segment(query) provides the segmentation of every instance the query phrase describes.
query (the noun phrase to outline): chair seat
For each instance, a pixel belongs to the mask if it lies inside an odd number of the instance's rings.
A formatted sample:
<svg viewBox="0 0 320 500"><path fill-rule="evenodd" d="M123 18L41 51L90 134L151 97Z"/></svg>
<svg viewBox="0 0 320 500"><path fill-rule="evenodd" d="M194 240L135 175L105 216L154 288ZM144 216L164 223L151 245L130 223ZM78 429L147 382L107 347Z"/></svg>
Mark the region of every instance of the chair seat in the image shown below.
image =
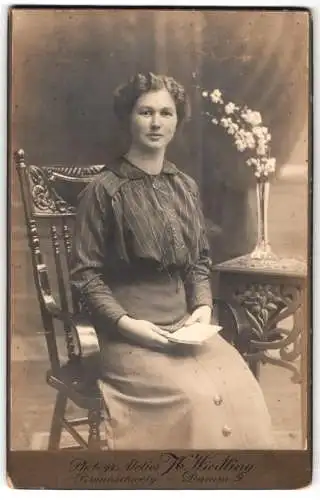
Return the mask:
<svg viewBox="0 0 320 500"><path fill-rule="evenodd" d="M46 377L48 385L63 393L77 405L80 407L88 410L93 408L100 409L101 407L101 395L98 386L97 381L99 377L99 372L97 368L98 363L96 357L87 358L83 358L68 362L60 367L61 368L53 373L52 370L49 370Z"/></svg>

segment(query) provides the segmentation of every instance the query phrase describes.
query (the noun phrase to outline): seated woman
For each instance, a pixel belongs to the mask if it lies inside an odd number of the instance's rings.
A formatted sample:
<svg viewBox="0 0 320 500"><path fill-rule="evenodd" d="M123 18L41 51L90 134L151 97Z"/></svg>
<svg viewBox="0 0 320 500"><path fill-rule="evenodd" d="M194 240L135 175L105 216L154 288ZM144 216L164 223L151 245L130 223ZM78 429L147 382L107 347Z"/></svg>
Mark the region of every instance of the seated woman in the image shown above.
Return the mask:
<svg viewBox="0 0 320 500"><path fill-rule="evenodd" d="M115 92L115 112L130 133L131 144L127 153L110 164L81 192L73 243L72 282L97 329L101 350L101 387L108 417L106 421L108 445L112 449L265 449L273 447L271 422L260 387L239 353L218 334L201 346L181 346L168 341L167 335L182 326L196 322L208 325L213 322L209 249L197 185L193 180L165 158L166 149L190 109L184 88L172 78L149 73L137 75Z"/></svg>

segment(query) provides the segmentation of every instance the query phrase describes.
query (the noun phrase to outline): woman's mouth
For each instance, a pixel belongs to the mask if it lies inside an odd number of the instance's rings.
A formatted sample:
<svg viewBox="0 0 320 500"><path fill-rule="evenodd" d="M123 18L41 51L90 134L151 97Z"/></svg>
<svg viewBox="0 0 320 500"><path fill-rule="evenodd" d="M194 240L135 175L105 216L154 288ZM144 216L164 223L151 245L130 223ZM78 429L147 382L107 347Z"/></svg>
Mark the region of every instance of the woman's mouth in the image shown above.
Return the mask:
<svg viewBox="0 0 320 500"><path fill-rule="evenodd" d="M148 134L148 137L152 139L159 139L164 136L162 134L150 133L152 134Z"/></svg>

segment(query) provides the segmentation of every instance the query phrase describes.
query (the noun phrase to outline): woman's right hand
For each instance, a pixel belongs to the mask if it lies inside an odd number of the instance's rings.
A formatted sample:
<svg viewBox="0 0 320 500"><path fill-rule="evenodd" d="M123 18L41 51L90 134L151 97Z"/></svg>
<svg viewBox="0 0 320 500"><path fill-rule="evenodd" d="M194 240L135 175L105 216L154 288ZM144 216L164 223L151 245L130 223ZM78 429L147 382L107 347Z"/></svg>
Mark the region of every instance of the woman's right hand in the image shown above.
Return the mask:
<svg viewBox="0 0 320 500"><path fill-rule="evenodd" d="M166 347L169 343L168 339L162 334L166 333L162 329L151 322L144 320L138 320L130 317L124 314L119 320L117 324L118 330L126 337L136 341L137 343L151 347L162 348Z"/></svg>

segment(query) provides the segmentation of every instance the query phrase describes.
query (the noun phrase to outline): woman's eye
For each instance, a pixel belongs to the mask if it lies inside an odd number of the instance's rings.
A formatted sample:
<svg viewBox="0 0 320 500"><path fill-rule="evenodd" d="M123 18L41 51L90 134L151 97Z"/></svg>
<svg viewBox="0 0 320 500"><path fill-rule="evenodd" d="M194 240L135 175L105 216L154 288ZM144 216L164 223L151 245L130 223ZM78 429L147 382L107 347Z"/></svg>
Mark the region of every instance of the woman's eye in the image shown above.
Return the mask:
<svg viewBox="0 0 320 500"><path fill-rule="evenodd" d="M153 113L149 110L140 110L139 114L142 116L151 116L152 114Z"/></svg>
<svg viewBox="0 0 320 500"><path fill-rule="evenodd" d="M173 116L173 112L169 110L165 110L160 113L164 116L168 117Z"/></svg>

